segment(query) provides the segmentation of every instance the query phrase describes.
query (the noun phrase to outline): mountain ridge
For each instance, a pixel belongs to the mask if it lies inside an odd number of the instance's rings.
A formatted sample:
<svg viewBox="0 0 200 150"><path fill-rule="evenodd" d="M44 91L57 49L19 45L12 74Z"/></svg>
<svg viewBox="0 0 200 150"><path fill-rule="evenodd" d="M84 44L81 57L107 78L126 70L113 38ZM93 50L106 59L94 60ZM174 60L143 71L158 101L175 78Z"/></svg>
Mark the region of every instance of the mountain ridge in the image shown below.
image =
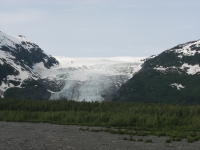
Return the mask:
<svg viewBox="0 0 200 150"><path fill-rule="evenodd" d="M149 102L164 102L187 103L199 103L200 97L200 40L192 41L175 46L157 55L153 55L147 58L137 57L124 57L102 58L74 58L59 56L54 57L45 53L39 46L29 41L26 37L21 35L14 37L8 35L0 31L0 97L11 98L36 99L49 100L47 99L55 100L60 99L82 101L126 101Z"/></svg>
<svg viewBox="0 0 200 150"><path fill-rule="evenodd" d="M152 102L169 102L188 103L192 102L193 103L199 103L200 97L200 89L199 91L200 83L200 75L199 77L200 71L200 40L189 42L182 44L180 44L172 48L167 50L152 58L146 60L142 66L142 69L133 76L128 82L121 86L119 90L115 94L113 101L129 101Z"/></svg>

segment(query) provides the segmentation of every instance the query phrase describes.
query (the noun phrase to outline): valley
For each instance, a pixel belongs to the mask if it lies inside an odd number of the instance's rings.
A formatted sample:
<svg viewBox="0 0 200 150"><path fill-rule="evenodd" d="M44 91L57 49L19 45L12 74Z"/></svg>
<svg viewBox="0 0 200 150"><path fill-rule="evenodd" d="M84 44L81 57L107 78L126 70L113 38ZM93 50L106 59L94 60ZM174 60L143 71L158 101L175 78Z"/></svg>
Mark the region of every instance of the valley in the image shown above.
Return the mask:
<svg viewBox="0 0 200 150"><path fill-rule="evenodd" d="M0 3L0 139L0 150L200 150L200 31L200 22L199 18L200 12L200 0L189 1L185 0L167 1L150 0L146 1L134 0L117 1L109 0L34 0L5 0Z"/></svg>
<svg viewBox="0 0 200 150"><path fill-rule="evenodd" d="M26 95L20 98L37 99L47 99L56 100L60 99L80 101L110 101L112 93L119 89L119 87L132 77L137 72L140 70L143 63L143 57L122 57L100 58L72 58L60 56L54 57L47 54L35 44L31 42L23 36L12 37L0 31L1 36L0 49L0 54L1 68L5 67L6 71L10 68L12 72L5 72L5 76L2 76L0 89L1 97L9 98L14 97L18 97L19 94L14 91L18 90L23 96L24 90L31 94L36 96L29 97ZM27 91L28 88L33 90ZM39 92L42 90L44 94Z"/></svg>

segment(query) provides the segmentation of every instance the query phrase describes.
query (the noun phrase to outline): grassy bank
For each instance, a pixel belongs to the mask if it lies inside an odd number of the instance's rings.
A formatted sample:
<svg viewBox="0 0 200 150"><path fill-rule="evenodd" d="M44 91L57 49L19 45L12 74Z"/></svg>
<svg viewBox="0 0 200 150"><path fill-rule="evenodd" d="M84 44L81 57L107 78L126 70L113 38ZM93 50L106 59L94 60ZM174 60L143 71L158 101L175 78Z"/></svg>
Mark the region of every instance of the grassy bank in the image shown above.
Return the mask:
<svg viewBox="0 0 200 150"><path fill-rule="evenodd" d="M95 102L86 102L64 101L48 101L24 100L4 99L0 99L0 120L3 121L33 122L46 122L51 123L71 125L98 126L107 127L107 132L115 133L119 134L142 135L147 135L168 136L172 138L185 138L189 139L193 141L200 139L200 105L188 105L166 104L126 103L118 102L115 103L111 102L105 102L101 103Z"/></svg>

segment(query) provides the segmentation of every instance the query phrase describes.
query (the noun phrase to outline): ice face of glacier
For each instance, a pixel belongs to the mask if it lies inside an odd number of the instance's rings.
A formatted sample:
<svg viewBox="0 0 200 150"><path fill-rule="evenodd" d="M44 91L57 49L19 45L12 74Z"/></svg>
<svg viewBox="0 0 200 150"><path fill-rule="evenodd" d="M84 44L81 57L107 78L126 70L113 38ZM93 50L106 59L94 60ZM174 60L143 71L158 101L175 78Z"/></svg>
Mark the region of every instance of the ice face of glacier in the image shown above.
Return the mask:
<svg viewBox="0 0 200 150"><path fill-rule="evenodd" d="M134 75L134 73L138 72L141 68L143 61L140 61L145 58L126 57L104 58L77 58L59 57L55 57L59 62L60 65L51 70L51 73L48 69L48 72L43 71L43 77L53 80L59 84L62 84L62 90L58 92L52 92L50 99L55 100L59 99L63 99L79 101L101 101L108 100L109 94L115 91L123 84Z"/></svg>

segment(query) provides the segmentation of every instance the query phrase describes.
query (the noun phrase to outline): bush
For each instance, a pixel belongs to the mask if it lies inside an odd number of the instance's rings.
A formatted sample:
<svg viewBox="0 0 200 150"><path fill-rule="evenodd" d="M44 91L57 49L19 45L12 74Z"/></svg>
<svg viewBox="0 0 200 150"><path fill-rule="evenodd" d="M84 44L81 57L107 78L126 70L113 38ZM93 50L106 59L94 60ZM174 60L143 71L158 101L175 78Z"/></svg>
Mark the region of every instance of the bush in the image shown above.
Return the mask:
<svg viewBox="0 0 200 150"><path fill-rule="evenodd" d="M179 137L178 137L174 140L179 141L183 140Z"/></svg>
<svg viewBox="0 0 200 150"><path fill-rule="evenodd" d="M192 143L199 140L199 137L197 137L187 136L187 139L188 143Z"/></svg>
<svg viewBox="0 0 200 150"><path fill-rule="evenodd" d="M167 138L165 142L167 143L171 143L171 139L168 138L168 140Z"/></svg>
<svg viewBox="0 0 200 150"><path fill-rule="evenodd" d="M125 138L124 136L123 140L127 140L126 136Z"/></svg>
<svg viewBox="0 0 200 150"><path fill-rule="evenodd" d="M154 142L150 139L148 139L144 142L149 143L151 143Z"/></svg>
<svg viewBox="0 0 200 150"><path fill-rule="evenodd" d="M141 138L140 138L136 141L141 142L144 140Z"/></svg>
<svg viewBox="0 0 200 150"><path fill-rule="evenodd" d="M100 132L100 130L98 129L92 129L89 131L94 132Z"/></svg>
<svg viewBox="0 0 200 150"><path fill-rule="evenodd" d="M132 138L134 137L130 137L129 141L130 139L130 141L134 141L136 140Z"/></svg>
<svg viewBox="0 0 200 150"><path fill-rule="evenodd" d="M89 131L89 128L85 128L81 127L80 129L79 127L79 130L84 131Z"/></svg>

